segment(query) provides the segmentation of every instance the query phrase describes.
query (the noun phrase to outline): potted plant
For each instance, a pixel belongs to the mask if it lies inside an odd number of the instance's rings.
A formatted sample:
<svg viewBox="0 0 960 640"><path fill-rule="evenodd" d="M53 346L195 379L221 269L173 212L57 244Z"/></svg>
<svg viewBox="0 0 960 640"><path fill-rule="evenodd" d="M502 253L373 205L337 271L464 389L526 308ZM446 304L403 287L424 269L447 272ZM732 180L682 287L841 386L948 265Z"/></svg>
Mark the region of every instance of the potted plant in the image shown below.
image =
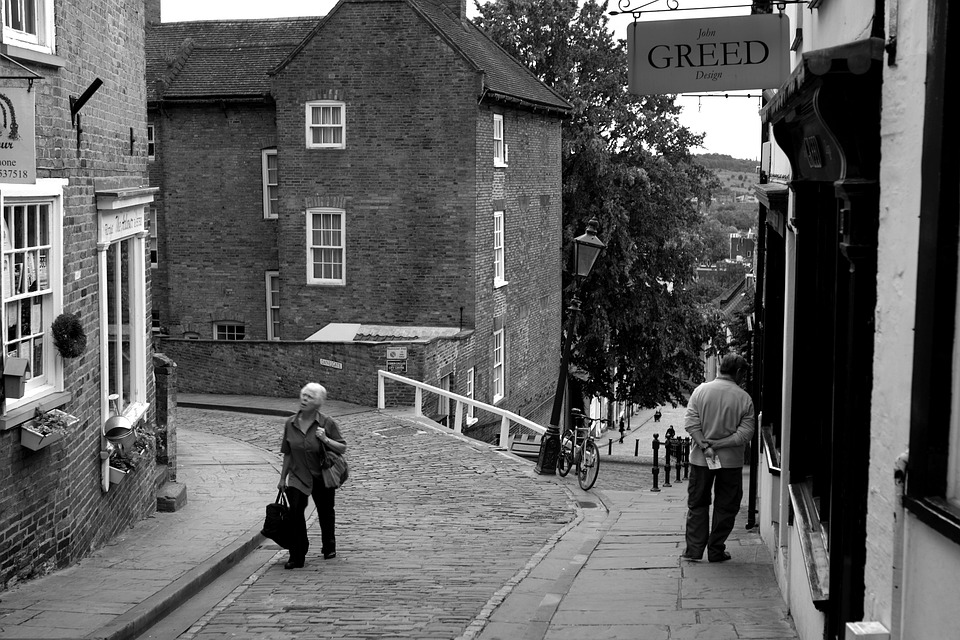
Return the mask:
<svg viewBox="0 0 960 640"><path fill-rule="evenodd" d="M141 460L145 457L149 444L150 435L138 427L134 443L129 452L120 446L114 446L110 454L109 463L110 483L115 484L120 483L128 473L137 469Z"/></svg>
<svg viewBox="0 0 960 640"><path fill-rule="evenodd" d="M53 322L51 326L51 332L55 346L63 358L75 358L81 356L85 349L87 338L78 314L61 313Z"/></svg>
<svg viewBox="0 0 960 640"><path fill-rule="evenodd" d="M38 407L34 418L21 426L21 445L35 451L43 448L61 439L71 427L79 422L78 418L58 409L53 409L43 412Z"/></svg>

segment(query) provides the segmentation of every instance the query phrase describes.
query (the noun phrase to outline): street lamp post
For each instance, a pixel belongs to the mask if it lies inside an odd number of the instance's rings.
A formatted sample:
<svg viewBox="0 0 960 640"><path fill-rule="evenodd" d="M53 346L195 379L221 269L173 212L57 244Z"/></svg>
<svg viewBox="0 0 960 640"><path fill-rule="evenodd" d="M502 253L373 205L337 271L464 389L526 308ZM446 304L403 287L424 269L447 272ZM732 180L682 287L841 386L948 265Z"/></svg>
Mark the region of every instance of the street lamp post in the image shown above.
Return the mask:
<svg viewBox="0 0 960 640"><path fill-rule="evenodd" d="M568 316L557 386L550 423L543 435L535 471L541 475L555 475L560 446L560 422L566 385L571 350L577 318L580 310L580 301L578 295L582 280L588 276L605 245L596 235L598 223L595 217L587 223L586 233L574 239L575 287L568 309Z"/></svg>

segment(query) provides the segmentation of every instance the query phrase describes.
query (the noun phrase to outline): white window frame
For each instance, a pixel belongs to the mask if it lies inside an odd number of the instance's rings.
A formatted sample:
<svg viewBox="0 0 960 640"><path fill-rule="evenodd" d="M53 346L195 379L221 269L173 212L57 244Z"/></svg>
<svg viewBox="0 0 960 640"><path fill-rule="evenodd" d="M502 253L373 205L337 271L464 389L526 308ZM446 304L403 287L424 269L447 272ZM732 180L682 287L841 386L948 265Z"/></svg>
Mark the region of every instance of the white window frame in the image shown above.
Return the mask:
<svg viewBox="0 0 960 640"><path fill-rule="evenodd" d="M465 397L466 397L472 400L475 398L475 367L471 367L467 370L466 377L466 384ZM479 420L475 416L475 406L472 404L468 404L466 414L466 424L471 425L477 422Z"/></svg>
<svg viewBox="0 0 960 640"><path fill-rule="evenodd" d="M63 309L63 193L63 189L69 182L64 179L38 179L35 185L23 184L0 184L0 214L4 207L22 204L49 204L49 231L48 278L51 298L49 312L43 324L48 325ZM7 398L4 408L6 412L35 401L43 396L64 390L62 359L57 357L50 332L46 329L43 340L44 362L41 377L32 376L26 383L23 398ZM6 327L6 304L4 296L0 296L0 326ZM6 236L7 230L0 231Z"/></svg>
<svg viewBox="0 0 960 640"><path fill-rule="evenodd" d="M156 152L155 129L153 124L147 124L147 155L148 161L154 161Z"/></svg>
<svg viewBox="0 0 960 640"><path fill-rule="evenodd" d="M55 54L54 0L5 0L3 7L3 43L49 54ZM21 30L7 25L9 14L7 10L7 3L15 3L21 6L31 5L35 7L36 33Z"/></svg>
<svg viewBox="0 0 960 640"><path fill-rule="evenodd" d="M493 284L494 288L499 288L509 283L505 278L505 218L504 211L499 210L493 212L493 265L494 275Z"/></svg>
<svg viewBox="0 0 960 640"><path fill-rule="evenodd" d="M266 331L268 340L280 340L278 333L274 328L275 323L279 324L280 303L279 301L280 287L279 271L266 271L265 276L266 308ZM276 292L276 300L274 300L273 292Z"/></svg>
<svg viewBox="0 0 960 640"><path fill-rule="evenodd" d="M491 383L493 395L493 404L496 404L504 398L505 392L505 358L504 331L502 328L493 332L493 355Z"/></svg>
<svg viewBox="0 0 960 640"><path fill-rule="evenodd" d="M327 100L305 102L305 135L306 149L343 149L346 145L346 106L344 102ZM340 122L336 124L326 124L313 121L313 108L338 108L340 112ZM340 130L340 142L314 142L312 133L315 129Z"/></svg>
<svg viewBox="0 0 960 640"><path fill-rule="evenodd" d="M506 147L505 140L503 114L493 114L493 159L495 167L507 167L507 162Z"/></svg>
<svg viewBox="0 0 960 640"><path fill-rule="evenodd" d="M279 169L277 162L277 150L273 148L262 150L261 159L261 168L263 203L263 219L278 219L278 191ZM269 164L270 158L274 158L273 181L271 179Z"/></svg>
<svg viewBox="0 0 960 640"><path fill-rule="evenodd" d="M306 210L305 226L306 230L306 283L312 285L328 285L341 286L345 285L346 264L345 229L345 211L341 209L319 207ZM313 226L314 216L322 216L325 215L335 215L340 217L339 238L339 244L323 243L314 244L314 230ZM339 252L340 277L314 277L314 252L325 251ZM324 230L320 228L321 235ZM336 264L331 260L330 264Z"/></svg>
<svg viewBox="0 0 960 640"><path fill-rule="evenodd" d="M445 418L444 424L450 427L450 397L442 394L438 394L437 412L440 417ZM438 386L442 391L450 392L452 375L452 374L448 374L440 378Z"/></svg>
<svg viewBox="0 0 960 640"><path fill-rule="evenodd" d="M213 323L213 339L223 341L242 341L246 339L246 328L245 324L241 322L224 321L221 321ZM228 333L232 330L235 332L238 327L243 331L243 337L238 339L234 338L222 337L220 335L222 329L224 333Z"/></svg>
<svg viewBox="0 0 960 640"><path fill-rule="evenodd" d="M133 197L97 196L98 215L112 215L122 212L132 220L141 219L143 223L106 240L98 239L98 272L100 327L101 411L104 421L114 413L114 404L110 402L110 380L116 380L115 386L121 393L116 405L120 413L136 425L149 410L146 373L147 369L147 336L152 334L152 320L148 329L146 319L146 268L149 258L147 251L146 209L153 201L152 193ZM123 324L121 316L116 325L110 325L108 309L111 303L118 312L125 304L129 307L128 324ZM116 277L126 276L121 286L114 286L112 297L107 277L109 260L113 260L113 271ZM122 355L124 336L129 342L129 366L125 366ZM129 397L124 401L122 395L124 374L129 378ZM128 266L123 270L122 246L126 242ZM115 342L116 360L110 361L110 342Z"/></svg>

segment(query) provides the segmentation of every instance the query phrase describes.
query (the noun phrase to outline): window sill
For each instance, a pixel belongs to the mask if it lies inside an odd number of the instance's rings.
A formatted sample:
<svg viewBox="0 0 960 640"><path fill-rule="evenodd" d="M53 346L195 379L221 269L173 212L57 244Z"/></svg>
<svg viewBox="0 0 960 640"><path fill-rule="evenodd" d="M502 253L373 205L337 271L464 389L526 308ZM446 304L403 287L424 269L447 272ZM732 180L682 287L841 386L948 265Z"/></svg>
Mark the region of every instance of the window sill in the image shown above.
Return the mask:
<svg viewBox="0 0 960 640"><path fill-rule="evenodd" d="M501 395L495 395L491 404L496 405L499 403L503 400L505 396Z"/></svg>
<svg viewBox="0 0 960 640"><path fill-rule="evenodd" d="M26 61L57 68L62 68L66 66L66 60L59 56L12 44L0 44L0 53L6 56L22 61Z"/></svg>
<svg viewBox="0 0 960 640"><path fill-rule="evenodd" d="M471 426L479 422L479 419L475 417L466 417L465 422L466 426Z"/></svg>
<svg viewBox="0 0 960 640"><path fill-rule="evenodd" d="M954 543L960 544L960 509L940 497L926 497L920 498L912 496L904 496L904 507L922 522L930 527Z"/></svg>
<svg viewBox="0 0 960 640"><path fill-rule="evenodd" d="M494 164L493 162L495 168L507 168L508 166L507 162L502 161L494 160Z"/></svg>
<svg viewBox="0 0 960 640"><path fill-rule="evenodd" d="M495 289L503 287L509 284L509 281L508 281L501 279L495 279L493 285Z"/></svg>
<svg viewBox="0 0 960 640"><path fill-rule="evenodd" d="M34 418L38 408L42 411L46 411L66 405L72 398L72 393L64 391L47 394L27 402L15 408L5 412L0 418L0 431L16 428Z"/></svg>
<svg viewBox="0 0 960 640"><path fill-rule="evenodd" d="M822 612L827 605L829 598L829 555L809 482L789 485L790 498L795 517L794 522L800 542L800 550L806 570L808 584L812 601L815 607Z"/></svg>

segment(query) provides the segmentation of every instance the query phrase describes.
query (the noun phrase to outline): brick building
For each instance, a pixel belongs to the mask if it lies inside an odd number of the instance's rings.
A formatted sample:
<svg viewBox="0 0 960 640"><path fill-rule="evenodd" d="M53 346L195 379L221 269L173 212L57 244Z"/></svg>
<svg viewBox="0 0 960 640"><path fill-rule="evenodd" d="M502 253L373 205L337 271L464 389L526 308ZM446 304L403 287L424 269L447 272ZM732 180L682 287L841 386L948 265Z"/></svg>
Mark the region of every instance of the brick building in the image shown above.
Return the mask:
<svg viewBox="0 0 960 640"><path fill-rule="evenodd" d="M149 289L144 213L154 191L146 185L146 113L143 3L117 0L28 0L4 4L0 54L0 205L2 209L2 301L4 394L0 411L0 589L46 570L73 562L152 510L156 504L153 438L141 430L153 424L154 381L149 330ZM108 443L102 433L113 406L140 429L146 449L143 463L116 485L109 482ZM63 432L32 443L26 430L38 411L58 409L75 418ZM86 349L60 350L54 340L53 321L62 315L86 335Z"/></svg>
<svg viewBox="0 0 960 640"><path fill-rule="evenodd" d="M559 364L561 203L560 122L571 107L466 20L461 0L386 0L379 2L342 1L325 18L149 24L147 31L149 116L155 148L149 176L159 191L156 208L155 328L179 369L184 388L197 392L250 393L293 396L310 377L325 383L337 399L375 403L377 369L390 366L415 378L536 418L547 415ZM434 413L443 416L448 409L439 402Z"/></svg>

